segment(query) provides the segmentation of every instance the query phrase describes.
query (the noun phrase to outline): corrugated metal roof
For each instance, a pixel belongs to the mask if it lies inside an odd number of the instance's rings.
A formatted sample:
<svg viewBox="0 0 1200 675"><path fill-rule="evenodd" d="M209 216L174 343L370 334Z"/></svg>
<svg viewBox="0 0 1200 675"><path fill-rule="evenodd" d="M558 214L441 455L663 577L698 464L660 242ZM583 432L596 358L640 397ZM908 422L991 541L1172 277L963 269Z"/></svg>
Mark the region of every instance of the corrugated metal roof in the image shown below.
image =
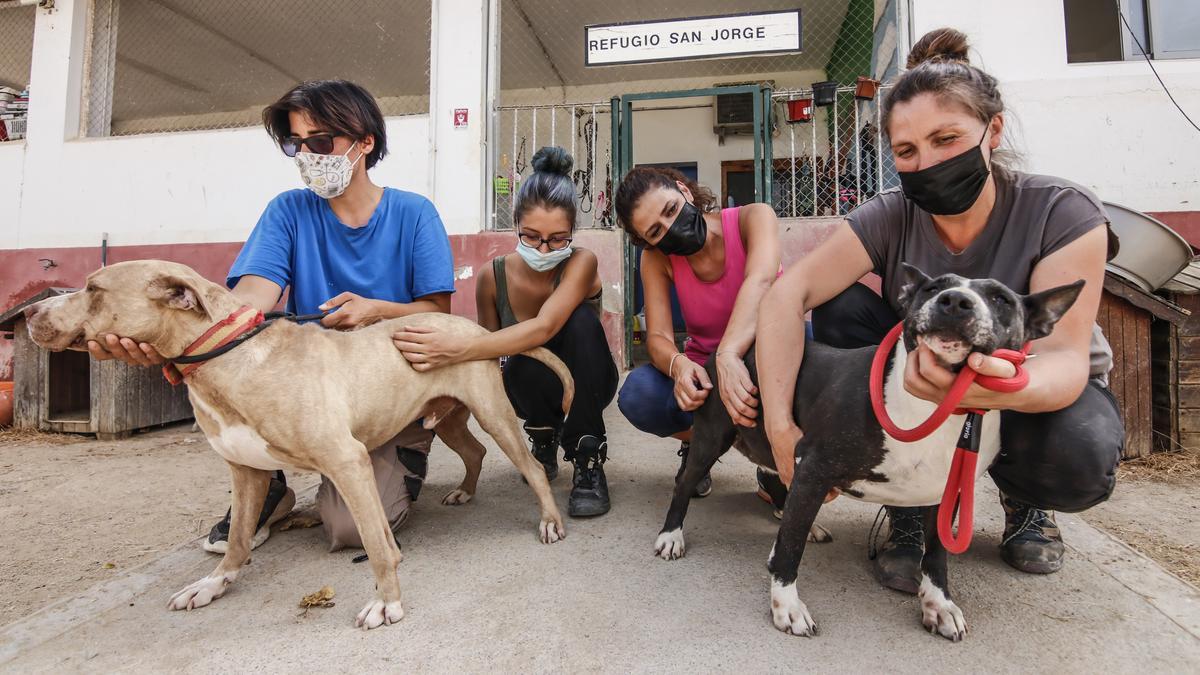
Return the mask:
<svg viewBox="0 0 1200 675"><path fill-rule="evenodd" d="M1164 285L1162 290L1191 294L1200 293L1200 260L1192 260L1183 270Z"/></svg>

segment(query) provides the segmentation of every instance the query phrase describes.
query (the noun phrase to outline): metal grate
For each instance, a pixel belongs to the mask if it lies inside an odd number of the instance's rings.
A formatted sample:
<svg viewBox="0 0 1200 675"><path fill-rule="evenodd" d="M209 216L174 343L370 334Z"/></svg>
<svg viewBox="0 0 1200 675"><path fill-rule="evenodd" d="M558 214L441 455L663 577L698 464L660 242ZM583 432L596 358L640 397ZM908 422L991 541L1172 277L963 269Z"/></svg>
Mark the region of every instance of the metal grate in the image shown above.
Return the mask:
<svg viewBox="0 0 1200 675"><path fill-rule="evenodd" d="M432 1L344 0L334 3L311 0L267 0L251 3L234 0L94 0L90 14L90 73L87 99L89 136L101 136L251 126L260 123L261 109L300 81L318 79L348 79L363 85L377 98L385 116L428 113Z"/></svg>
<svg viewBox="0 0 1200 675"><path fill-rule="evenodd" d="M611 0L605 3L582 3L565 0L500 0L500 91L492 149L497 185L514 185L531 171L521 160L553 140L569 149L563 129L597 106L598 129L590 184L577 181L577 189L590 188L589 195L581 195L580 227L612 226L612 217L604 217L612 190L606 177L612 176L608 104L612 97L635 93L692 89L734 84L767 82L780 93L773 127L774 185L792 180L791 159L814 155L821 161L816 190L809 190L807 210L799 190L780 192L776 186L774 203L781 216L818 214L837 211L836 200L823 198L840 185L848 155L832 144L853 127L853 93L839 94L837 114L821 112L812 129L819 129L814 143L811 129L793 127L781 121L782 101L828 79L837 82L845 93L859 75L881 80L897 72L896 0L747 0L734 6L720 0ZM584 67L584 29L585 25L790 9L802 9L802 53L595 67ZM735 100L687 99L635 112L634 163L697 163L700 182L719 192L725 175L753 157L752 147L743 135L753 131L753 125L722 123L722 114L737 116ZM493 227L511 227L511 196L493 189ZM893 180L886 165L869 189ZM669 157L651 157L643 150L652 145L663 149ZM838 179L822 177L836 164L827 158L838 156ZM792 136L796 136L796 152L789 151ZM860 115L874 115L864 103ZM594 210L584 215L586 201ZM854 198L867 194L865 187Z"/></svg>
<svg viewBox="0 0 1200 675"><path fill-rule="evenodd" d="M28 112L29 86L36 7L5 4L0 6L0 142L24 138Z"/></svg>

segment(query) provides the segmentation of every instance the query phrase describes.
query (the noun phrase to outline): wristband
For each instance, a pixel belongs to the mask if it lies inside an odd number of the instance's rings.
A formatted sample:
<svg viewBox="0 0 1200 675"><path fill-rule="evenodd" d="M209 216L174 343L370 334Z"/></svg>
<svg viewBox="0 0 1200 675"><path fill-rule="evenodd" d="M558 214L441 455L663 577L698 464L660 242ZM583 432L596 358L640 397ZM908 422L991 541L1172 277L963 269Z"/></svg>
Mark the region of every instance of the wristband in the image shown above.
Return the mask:
<svg viewBox="0 0 1200 675"><path fill-rule="evenodd" d="M671 357L668 369L668 377L674 379L673 370L673 366L676 358L683 356L683 352L678 352Z"/></svg>

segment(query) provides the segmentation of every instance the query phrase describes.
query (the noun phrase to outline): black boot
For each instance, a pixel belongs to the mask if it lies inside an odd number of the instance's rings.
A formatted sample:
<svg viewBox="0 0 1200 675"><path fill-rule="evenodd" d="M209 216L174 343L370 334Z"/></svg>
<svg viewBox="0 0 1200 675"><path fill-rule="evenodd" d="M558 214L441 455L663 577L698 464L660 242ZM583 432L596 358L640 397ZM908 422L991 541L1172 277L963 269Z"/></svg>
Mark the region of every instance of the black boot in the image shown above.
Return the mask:
<svg viewBox="0 0 1200 675"><path fill-rule="evenodd" d="M706 473L702 479L697 484L692 496L698 498L702 498L706 497L711 493L712 487L711 477L710 473ZM675 477L676 484L678 484L679 480L682 475L687 462L687 459L690 448L690 442L683 441L677 453L681 460L679 468Z"/></svg>
<svg viewBox="0 0 1200 675"><path fill-rule="evenodd" d="M535 458L543 465L548 481L554 480L559 472L557 457L559 436L558 431L552 427L536 427L524 426L525 430L529 437L531 444L531 451Z"/></svg>
<svg viewBox="0 0 1200 675"><path fill-rule="evenodd" d="M1006 523L1001 548L1002 558L1011 566L1023 572L1034 574L1047 574L1057 572L1062 566L1065 548L1060 531L1054 519L1053 513L1017 501L1001 493L1001 501L1005 514Z"/></svg>
<svg viewBox="0 0 1200 675"><path fill-rule="evenodd" d="M886 506L881 508L881 517L884 512L890 522L890 534L879 551L875 550L876 533L882 519L878 515L870 537L869 557L873 559L875 573L880 583L889 588L911 594L918 593L922 575L921 565L924 549L924 530L921 509L917 507L896 507Z"/></svg>
<svg viewBox="0 0 1200 675"><path fill-rule="evenodd" d="M603 468L603 464L607 457L607 443L594 436L582 436L573 452L566 459L574 464L573 485L568 501L568 514L573 517L584 517L597 516L607 513L611 507L608 487Z"/></svg>

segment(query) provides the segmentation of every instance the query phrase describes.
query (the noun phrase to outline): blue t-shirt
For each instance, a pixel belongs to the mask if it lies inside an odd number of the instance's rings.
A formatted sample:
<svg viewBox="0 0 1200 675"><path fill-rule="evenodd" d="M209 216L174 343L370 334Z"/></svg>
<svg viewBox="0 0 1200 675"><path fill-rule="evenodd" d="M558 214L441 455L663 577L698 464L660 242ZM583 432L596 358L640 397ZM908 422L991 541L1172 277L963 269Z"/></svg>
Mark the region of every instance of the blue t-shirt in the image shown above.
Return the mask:
<svg viewBox="0 0 1200 675"><path fill-rule="evenodd" d="M290 289L287 310L299 314L318 313L318 306L341 293L352 292L366 298L405 303L430 294L454 291L451 247L443 224L432 202L419 195L387 187L367 225L358 229L341 224L326 200L307 189L295 189L280 194L270 202L235 261L226 280L231 289L243 275L258 275Z"/></svg>

